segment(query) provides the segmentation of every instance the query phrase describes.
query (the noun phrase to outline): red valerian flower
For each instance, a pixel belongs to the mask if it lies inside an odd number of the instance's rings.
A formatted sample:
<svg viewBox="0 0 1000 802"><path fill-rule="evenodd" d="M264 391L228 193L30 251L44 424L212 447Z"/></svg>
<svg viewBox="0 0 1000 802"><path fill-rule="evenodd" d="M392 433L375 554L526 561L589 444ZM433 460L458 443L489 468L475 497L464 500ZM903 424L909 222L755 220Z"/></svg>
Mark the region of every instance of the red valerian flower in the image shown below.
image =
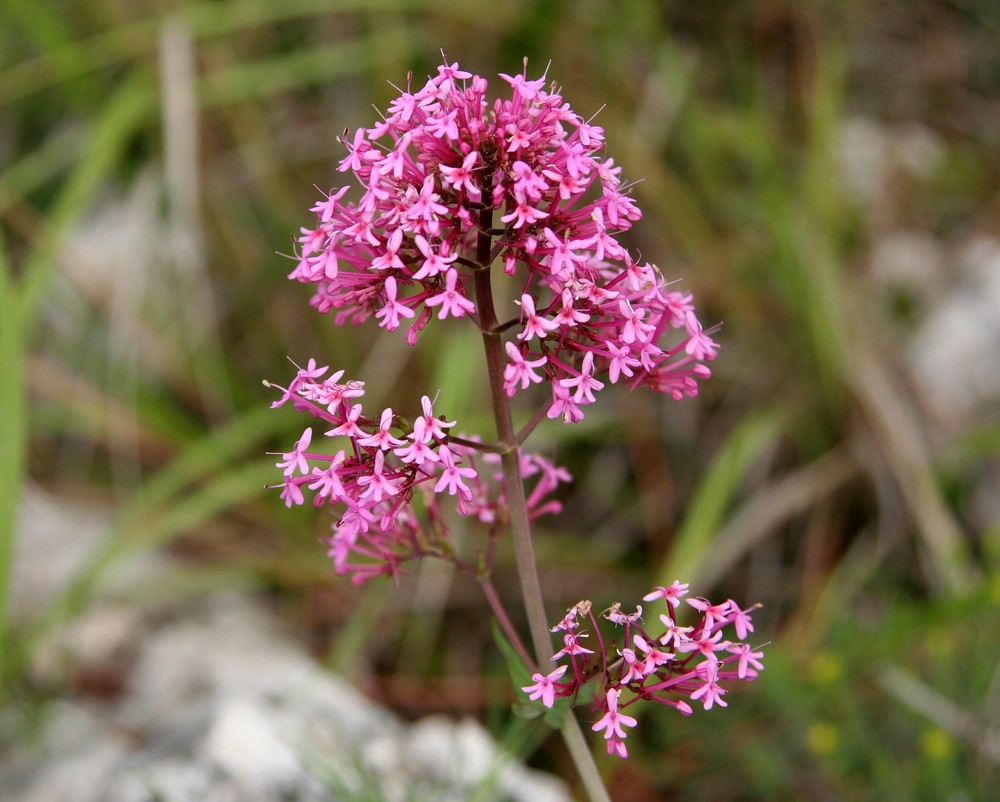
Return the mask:
<svg viewBox="0 0 1000 802"><path fill-rule="evenodd" d="M327 426L327 437L346 439L346 447L333 450L312 444L313 430L307 427L293 448L276 464L283 472L281 497L288 507L305 504L309 492L314 506L330 506L340 511L328 542L336 571L360 582L382 574L394 575L402 562L428 553L426 543L442 540L448 528L440 506L432 497L439 494L453 497L457 514L475 517L487 526L502 517L497 513L506 503L506 490L490 463L490 454L477 450L475 440L450 437L449 430L456 425L435 413L433 401L426 395L421 398L421 414L408 424L390 407L370 418L363 407L364 382L343 380L343 370L322 379L329 369L310 360L306 369L300 369L288 388L274 387L283 393L274 406L289 403ZM540 456L521 451L522 474L532 485L526 501L531 519L561 510L561 504L550 496L559 484L570 481L569 473ZM418 516L411 507L417 494L427 499L423 516Z"/></svg>
<svg viewBox="0 0 1000 802"><path fill-rule="evenodd" d="M642 216L612 159L604 155L604 131L570 109L559 89L542 78L500 74L510 91L508 98L487 99L487 80L446 63L415 92L410 81L374 128L361 128L342 140L348 151L338 169L353 175L363 194L349 201L346 186L333 188L312 207L317 224L302 231L293 279L317 287L311 304L322 312L334 312L336 323L359 323L374 315L389 332L409 321L406 338L412 346L435 312L438 320L476 315L471 286L475 270L482 269L481 234L495 239L488 259L499 260L518 284L508 329L512 334L505 391L511 396L545 380L551 390L550 416L578 422L606 382L646 386L677 398L695 395L718 348L696 317L690 295L671 288L655 265L636 262L616 238ZM496 211L503 228L484 232L479 223L482 210Z"/></svg>
<svg viewBox="0 0 1000 802"><path fill-rule="evenodd" d="M565 646L550 659L563 664L548 675L535 674L536 685L523 688L532 700L540 698L546 707L551 707L557 697L576 697L587 684L597 679L600 687L593 700L595 709L604 713L591 729L604 732L608 753L627 758L625 727L636 727L636 719L623 713L622 709L642 701L661 703L689 716L693 713L691 702L699 703L704 710L726 707L724 682L753 681L763 669L763 653L747 643L724 639L724 630L731 625L740 639L753 630L750 615L759 605L743 610L730 600L717 606L702 598L688 601L701 617L690 626L679 626L676 617L680 599L688 593L688 585L675 581L670 587L657 587L643 597L646 602L666 601L667 613L658 616L665 629L655 633L643 627L641 606L626 614L618 602L596 617L589 601L582 601L573 606L552 631L564 631ZM625 630L622 638L609 641L602 637L598 626L600 617ZM596 651L579 647L578 640L586 635L581 629L588 620L595 634ZM607 645L619 642L633 644L616 652ZM672 652L660 647L670 644Z"/></svg>

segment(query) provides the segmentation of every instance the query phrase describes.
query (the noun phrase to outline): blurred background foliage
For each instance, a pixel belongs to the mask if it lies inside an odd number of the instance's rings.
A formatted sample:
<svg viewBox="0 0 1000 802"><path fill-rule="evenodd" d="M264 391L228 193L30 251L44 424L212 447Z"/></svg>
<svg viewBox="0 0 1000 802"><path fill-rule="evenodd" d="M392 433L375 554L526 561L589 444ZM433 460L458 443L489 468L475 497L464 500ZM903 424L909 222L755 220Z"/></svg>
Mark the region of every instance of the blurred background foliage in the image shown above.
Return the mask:
<svg viewBox="0 0 1000 802"><path fill-rule="evenodd" d="M723 349L700 399L679 404L647 394L611 394L579 427L543 426L533 442L569 466L576 479L562 516L542 522L537 539L552 615L582 598L631 604L652 585L682 577L705 595L763 602L756 635L769 643L767 672L727 710L685 720L661 711L647 716L629 762L603 764L623 799L987 799L1000 761L1000 621L997 340L979 353L966 347L967 332L928 325L948 302L968 295L957 319L981 334L972 262L999 272L1000 10L989 0L710 1L228 0L218 2L1 0L0 13L0 599L8 599L19 502L30 487L114 511L104 542L47 606L5 619L0 656L7 704L61 692L32 678L32 652L54 626L87 608L110 567L154 549L167 549L182 565L145 593L194 594L245 586L269 598L327 663L405 714L471 711L500 728L511 693L476 589L438 565L419 565L400 587L352 587L333 576L318 539L330 521L307 510L288 511L263 485L274 478L272 458L302 431L293 412L270 413L262 378L281 382L311 354L367 381L374 400L412 407L416 393L440 391L442 408L470 431L490 432L477 341L458 327L432 327L415 352L371 326L340 330L308 309L308 290L284 280L293 238L320 190L339 184L342 130L370 124L412 70L418 83L446 56L481 74L548 69L578 113L596 116L646 215L627 244L695 293L704 322L720 321ZM557 739L549 739L531 759L572 778ZM503 565L498 587L514 585L513 567Z"/></svg>

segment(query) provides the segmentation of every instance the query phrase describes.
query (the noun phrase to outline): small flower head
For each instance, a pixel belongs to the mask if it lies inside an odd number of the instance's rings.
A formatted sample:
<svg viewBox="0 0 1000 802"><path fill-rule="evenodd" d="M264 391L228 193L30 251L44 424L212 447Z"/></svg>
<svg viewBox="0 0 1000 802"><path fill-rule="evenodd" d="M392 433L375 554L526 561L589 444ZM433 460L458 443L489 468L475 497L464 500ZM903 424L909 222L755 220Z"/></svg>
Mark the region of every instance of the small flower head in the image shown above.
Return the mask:
<svg viewBox="0 0 1000 802"><path fill-rule="evenodd" d="M421 555L418 544L423 540L446 541L448 528L443 507L436 497L450 498L458 516L474 516L486 525L506 517L500 512L506 502L502 480L488 468L488 456L474 449L475 440L449 437L456 424L435 412L435 402L425 394L420 401L421 413L409 424L390 407L371 417L364 412L364 383L344 380L342 370L322 379L329 369L310 360L307 369L300 369L288 388L282 388L281 404L291 401L294 407L325 424L327 435L342 446L333 450L312 446L313 429L307 427L292 449L275 465L282 471L281 496L287 507L305 504L309 496L316 507L332 507L337 511L328 542L336 571L360 582L382 574L395 576L403 562ZM558 511L560 505L550 497L559 483L570 479L566 472L539 455L522 452L522 468L528 487L527 505L530 518ZM422 499L424 508L418 516L412 504Z"/></svg>
<svg viewBox="0 0 1000 802"><path fill-rule="evenodd" d="M599 620L590 614L590 602L582 602L570 609L552 631L563 631L564 646L552 659L573 670L559 675L558 694L576 696L594 674L604 679L603 691L595 698L595 707L604 714L591 728L604 733L609 754L627 757L626 728L636 727L636 719L621 712L621 694L628 689L628 705L650 701L673 708L684 715L692 715L695 704L703 710L726 707L727 683L754 680L763 668L763 653L747 643L724 639L724 627L752 632L749 616L756 605L743 612L731 599L719 606L700 598L688 608L698 611L700 618L690 625L680 626L676 617L680 599L687 593L688 586L677 581L668 587L657 587L643 598L650 603L664 602L668 613L657 614L665 630L645 630L641 617L642 607L628 614L616 602L601 616L616 627L624 627L627 646L614 653L608 648L617 641L599 636L587 642L596 649L584 649L579 641L590 634L584 628L588 620L595 628ZM535 675L536 685L526 687L524 692L543 693L542 675Z"/></svg>

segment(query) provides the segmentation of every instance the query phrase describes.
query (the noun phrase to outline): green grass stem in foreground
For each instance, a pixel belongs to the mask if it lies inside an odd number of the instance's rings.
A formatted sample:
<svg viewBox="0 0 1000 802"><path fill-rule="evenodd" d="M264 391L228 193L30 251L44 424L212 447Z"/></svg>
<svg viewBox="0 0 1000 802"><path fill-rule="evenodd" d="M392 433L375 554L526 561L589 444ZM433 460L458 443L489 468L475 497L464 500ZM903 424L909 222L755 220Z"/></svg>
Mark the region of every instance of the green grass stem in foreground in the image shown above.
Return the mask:
<svg viewBox="0 0 1000 802"><path fill-rule="evenodd" d="M10 598L18 511L22 484L25 478L29 437L25 377L25 326L23 321L21 299L15 284L4 241L0 237L0 369L4 377L0 384L0 700L4 699L9 679L15 667L11 664L9 643L10 631L7 613Z"/></svg>

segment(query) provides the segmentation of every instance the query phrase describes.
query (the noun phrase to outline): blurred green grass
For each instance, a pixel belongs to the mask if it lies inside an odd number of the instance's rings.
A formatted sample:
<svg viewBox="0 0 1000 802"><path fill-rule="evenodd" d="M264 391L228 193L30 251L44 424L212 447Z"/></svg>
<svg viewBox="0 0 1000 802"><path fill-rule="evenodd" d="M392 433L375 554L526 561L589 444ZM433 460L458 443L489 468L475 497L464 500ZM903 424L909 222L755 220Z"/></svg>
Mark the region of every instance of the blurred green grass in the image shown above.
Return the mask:
<svg viewBox="0 0 1000 802"><path fill-rule="evenodd" d="M246 584L272 597L339 669L350 672L362 652L381 675L373 690L418 713L414 674L446 685L455 669L503 675L473 590L428 568L398 593L345 587L331 574L318 541L326 522L309 511L288 511L261 487L272 475L266 455L299 434L295 415L269 412L261 378L282 382L292 360L316 356L368 381L370 393L405 409L413 389L434 393L468 431L488 430L474 339L451 329L429 332L417 353L371 329L339 330L306 309L307 293L284 280L292 240L317 192L337 182L342 129L368 124L411 69L419 79L446 55L487 76L518 69L523 57L561 83L576 111L597 118L646 215L629 244L693 290L707 321L724 321L717 372L697 403L620 396L580 427L542 426L533 442L567 462L577 479L562 517L541 523L538 548L554 612L588 595L601 605L683 576L703 593L765 603L758 627L776 661L749 696L704 722L664 721L663 753L651 748L616 772L616 782L635 784L635 798L887 798L892 767L911 759L913 788L933 765L935 790L983 798L997 760L978 757L968 732L927 736L954 759L922 762L913 733L944 726L878 684L879 664L861 659L849 625L859 611L875 610L865 642L917 637L919 616L992 624L998 600L996 523L971 519L966 504L1000 454L994 423L934 433L934 450L896 354L898 328L864 266L882 229L843 183L837 154L845 121L862 114L920 122L943 138L946 167L889 196L898 218L941 237L978 224L995 208L996 135L976 112L993 109L1000 84L995 55L997 21L988 4L920 5L921 19L963 50L965 72L907 76L869 57L888 40L918 61L932 40L913 26L906 3L661 2L491 2L257 0L111 5L3 0L0 14L0 600L7 600L20 487L31 480L66 498L98 498L115 512L104 543L49 608L2 630L0 660L6 688L25 692L24 669L43 634L88 605L110 567L148 549L169 548L190 566L189 594ZM899 753L869 737L864 762L822 748L877 723L908 743ZM747 782L737 789L686 765L711 766L715 754L734 755ZM803 678L820 654L846 667L843 682L819 690ZM929 685L949 694L938 673L951 657L943 652L919 655ZM506 698L484 685L472 706L497 721ZM780 767L768 764L768 749L739 751L746 738L793 748ZM996 726L996 695L948 697L974 714L983 698ZM863 691L869 703L841 717L836 704ZM995 669L996 654L978 657L977 676ZM444 583L448 592L420 595L421 583ZM476 643L479 663L460 659ZM560 762L548 746L536 760Z"/></svg>

